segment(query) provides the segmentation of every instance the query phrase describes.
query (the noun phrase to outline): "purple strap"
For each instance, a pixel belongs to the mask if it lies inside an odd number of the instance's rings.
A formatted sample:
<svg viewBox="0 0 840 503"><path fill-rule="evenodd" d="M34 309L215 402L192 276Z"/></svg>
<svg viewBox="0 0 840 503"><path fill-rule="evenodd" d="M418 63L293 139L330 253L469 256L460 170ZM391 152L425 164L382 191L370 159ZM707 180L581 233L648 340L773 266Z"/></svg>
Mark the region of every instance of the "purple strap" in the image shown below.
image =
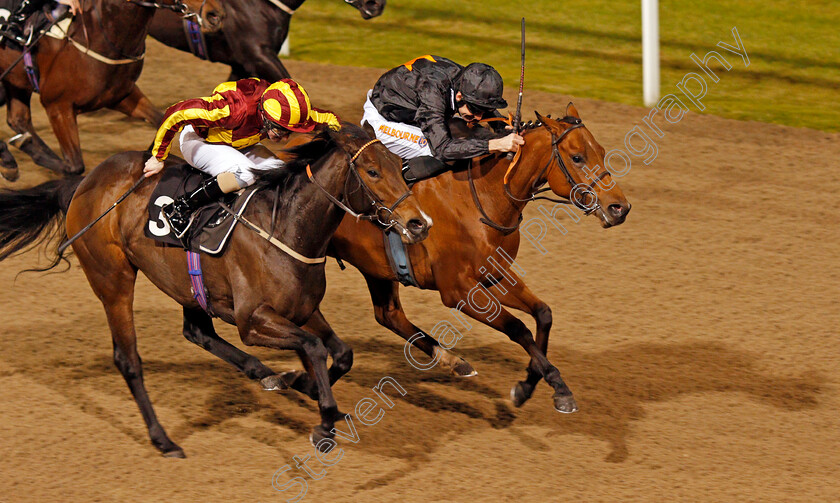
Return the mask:
<svg viewBox="0 0 840 503"><path fill-rule="evenodd" d="M24 66L25 72L35 92L40 92L38 83L39 79L37 68L36 68L30 51L26 49L23 56L24 62Z"/></svg>
<svg viewBox="0 0 840 503"><path fill-rule="evenodd" d="M204 285L199 254L191 251L186 251L187 257L188 271L194 296L204 311L211 316L215 316L213 311Z"/></svg>
<svg viewBox="0 0 840 503"><path fill-rule="evenodd" d="M201 59L206 60L208 59L204 38L199 24L192 19L185 19L188 42L192 53Z"/></svg>

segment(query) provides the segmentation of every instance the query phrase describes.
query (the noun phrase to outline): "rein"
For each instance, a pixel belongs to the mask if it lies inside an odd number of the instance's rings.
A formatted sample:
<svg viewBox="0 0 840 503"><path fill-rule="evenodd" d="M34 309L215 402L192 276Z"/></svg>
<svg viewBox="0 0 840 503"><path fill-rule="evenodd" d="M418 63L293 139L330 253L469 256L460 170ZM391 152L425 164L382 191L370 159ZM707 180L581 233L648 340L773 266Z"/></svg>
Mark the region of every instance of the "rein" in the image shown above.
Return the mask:
<svg viewBox="0 0 840 503"><path fill-rule="evenodd" d="M355 161L366 148L379 141L378 139L374 139L363 145L349 160L349 167L360 187L370 201L369 208L374 208L375 210L371 215L364 212L358 213L334 196L322 185L315 179L310 167L308 164L306 170L309 179L315 186L319 188L330 201L348 214L358 220L363 219L378 223L385 231L400 224L390 217L399 204L400 204L412 194L410 189L398 198L394 204L389 207L366 185L364 181L355 169ZM346 177L344 194L348 192L347 185L351 177Z"/></svg>
<svg viewBox="0 0 840 503"><path fill-rule="evenodd" d="M509 182L512 172L518 165L520 159L521 149L510 163L504 178L503 187L508 198L519 203L526 203L538 200L546 200L556 203L573 205L583 211L587 216L601 207L597 194L593 191L594 185L610 174L606 169L590 183L586 185L579 184L574 180L559 151L559 146L563 139L572 131L584 126L580 118L568 116L558 120L571 125L558 136L551 132L552 155L532 184L529 197L519 198L513 195L510 189ZM549 187L541 188L547 181L547 174L554 165L556 159L556 164L564 175L573 193L576 189L587 194L591 194L594 198L593 204L587 205L574 198L572 193L567 197L561 196L563 199L538 195L551 190ZM476 191L472 174L472 168L469 169L468 175L471 192L476 206L483 216L479 221L507 235L518 229L523 219L521 211L517 224L513 226L504 226L493 221L482 207ZM545 181L538 183L545 176Z"/></svg>

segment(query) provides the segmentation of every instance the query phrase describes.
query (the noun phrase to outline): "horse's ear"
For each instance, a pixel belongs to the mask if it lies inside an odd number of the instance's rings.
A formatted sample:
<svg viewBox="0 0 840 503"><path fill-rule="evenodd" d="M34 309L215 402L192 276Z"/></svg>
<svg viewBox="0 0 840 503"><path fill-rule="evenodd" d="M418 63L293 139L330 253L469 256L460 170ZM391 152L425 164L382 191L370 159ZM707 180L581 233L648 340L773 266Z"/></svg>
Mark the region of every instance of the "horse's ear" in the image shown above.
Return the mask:
<svg viewBox="0 0 840 503"><path fill-rule="evenodd" d="M543 123L541 124L546 124L547 122L546 117L542 116L539 112L536 111L534 112L539 122Z"/></svg>
<svg viewBox="0 0 840 503"><path fill-rule="evenodd" d="M376 136L375 131L371 125L366 121L364 121L363 128L363 129L372 139L377 137Z"/></svg>
<svg viewBox="0 0 840 503"><path fill-rule="evenodd" d="M573 104L572 102L569 102L566 109L566 116L569 116L574 117L580 119L580 116L576 108Z"/></svg>

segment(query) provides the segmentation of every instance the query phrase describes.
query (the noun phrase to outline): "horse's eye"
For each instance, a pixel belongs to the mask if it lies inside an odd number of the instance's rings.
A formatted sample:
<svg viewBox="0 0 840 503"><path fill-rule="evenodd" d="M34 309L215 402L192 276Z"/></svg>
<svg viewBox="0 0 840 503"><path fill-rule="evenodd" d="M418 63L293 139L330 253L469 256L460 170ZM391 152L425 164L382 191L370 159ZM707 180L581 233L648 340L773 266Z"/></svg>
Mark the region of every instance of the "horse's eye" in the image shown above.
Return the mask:
<svg viewBox="0 0 840 503"><path fill-rule="evenodd" d="M583 162L583 158L581 155L577 155L577 154L572 156L572 160L576 163L580 163Z"/></svg>
<svg viewBox="0 0 840 503"><path fill-rule="evenodd" d="M367 170L367 172L368 175L373 178L379 178L380 175L379 174L376 170L372 169Z"/></svg>

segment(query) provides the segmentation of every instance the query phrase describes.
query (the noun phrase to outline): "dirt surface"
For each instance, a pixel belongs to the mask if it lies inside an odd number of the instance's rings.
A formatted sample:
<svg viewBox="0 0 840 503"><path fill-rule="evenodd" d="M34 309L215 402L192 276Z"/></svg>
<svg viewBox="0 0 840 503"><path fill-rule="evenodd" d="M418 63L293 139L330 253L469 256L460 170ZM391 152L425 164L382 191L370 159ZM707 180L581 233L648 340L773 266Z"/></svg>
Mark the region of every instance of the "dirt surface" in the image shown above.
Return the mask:
<svg viewBox="0 0 840 503"><path fill-rule="evenodd" d="M477 377L459 381L436 369L423 373L406 364L400 339L375 323L364 282L355 270L340 271L331 260L323 312L356 353L354 369L334 389L341 410L350 411L386 375L394 378L407 390L376 426L357 425L359 442L339 441L345 455L318 480L308 477L307 501L357 502L648 501L840 501L838 294L838 244L840 135L690 114L658 140L659 156L650 166L639 163L619 182L633 207L625 225L604 231L593 218L567 224L566 236L549 228L544 256L524 241L519 259L530 287L554 309L554 328L549 354L576 395L581 411L567 416L553 411L550 388L542 383L526 406L516 410L507 398L512 384L523 378L527 355L506 337L476 323L454 350L477 368ZM307 436L317 419L316 405L293 392L269 393L181 336L180 308L141 277L137 286L136 321L147 386L162 423L189 458L163 459L150 444L138 410L111 359L111 344L104 314L75 260L65 274L15 274L41 262L33 251L0 264L0 501L283 501L295 494L272 489L272 476L285 464L294 468L276 479L282 484L295 472L293 456L313 455ZM208 92L228 75L226 69L150 43L141 87L159 106ZM289 69L307 88L316 106L334 109L346 119L359 119L364 92L373 84L380 71L289 62ZM108 111L81 118L82 142L88 167L119 151L145 148L153 139L153 128ZM645 109L574 98L588 127L607 150L621 145L624 135L647 114ZM425 328L450 316L435 293L403 289L403 302L414 321ZM524 110L560 114L569 97L528 92ZM16 152L22 167L21 181L1 186L28 187L52 177ZM251 348L274 369L301 368L295 355ZM36 106L35 123L54 146L43 110ZM242 347L233 328L216 324L222 336ZM535 206L525 216L538 216Z"/></svg>

